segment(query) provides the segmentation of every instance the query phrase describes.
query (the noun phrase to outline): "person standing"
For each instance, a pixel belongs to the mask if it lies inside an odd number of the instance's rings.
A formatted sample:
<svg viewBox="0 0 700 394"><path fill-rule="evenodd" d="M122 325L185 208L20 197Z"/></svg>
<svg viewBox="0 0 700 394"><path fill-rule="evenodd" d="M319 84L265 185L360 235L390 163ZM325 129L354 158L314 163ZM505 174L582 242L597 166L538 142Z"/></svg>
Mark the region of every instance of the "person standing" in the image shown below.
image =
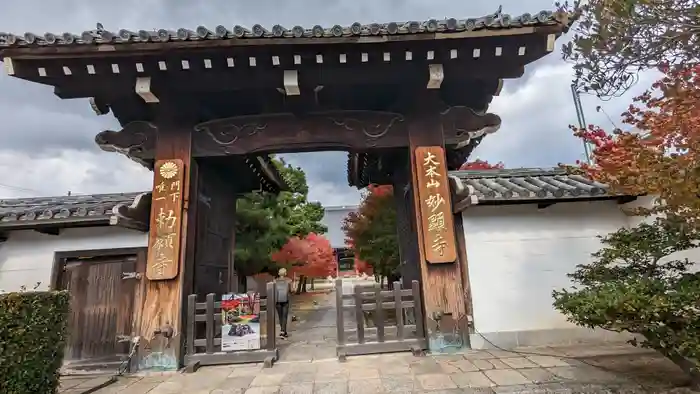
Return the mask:
<svg viewBox="0 0 700 394"><path fill-rule="evenodd" d="M275 280L276 290L276 302L275 306L278 315L282 339L288 337L287 326L291 295L291 280L286 277L287 271L284 267L278 270L278 276Z"/></svg>

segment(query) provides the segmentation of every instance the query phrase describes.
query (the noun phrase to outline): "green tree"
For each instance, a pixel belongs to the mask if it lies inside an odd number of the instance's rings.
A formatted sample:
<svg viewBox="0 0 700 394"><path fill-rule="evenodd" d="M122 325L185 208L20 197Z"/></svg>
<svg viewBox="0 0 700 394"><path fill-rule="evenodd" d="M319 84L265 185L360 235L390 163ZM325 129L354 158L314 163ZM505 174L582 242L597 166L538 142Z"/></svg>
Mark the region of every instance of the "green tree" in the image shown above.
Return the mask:
<svg viewBox="0 0 700 394"><path fill-rule="evenodd" d="M302 169L293 167L280 158L273 158L274 162L289 187L289 191L283 191L278 194L259 192L248 193L237 201L236 247L235 252L236 268L240 276L247 276L265 272L275 275L278 265L272 260L271 255L283 247L291 237L304 237L310 233L323 234L328 230L321 222L325 211L319 202L308 202L308 187L305 175Z"/></svg>
<svg viewBox="0 0 700 394"><path fill-rule="evenodd" d="M632 341L632 345L655 349L675 363L691 376L694 385L700 386L700 373L698 369L700 352L700 276L688 259L676 259L672 254L697 247L699 234L695 227L688 226L683 220L667 219L657 219L653 224L642 224L632 229L623 228L602 238L603 248L592 255L594 262L580 266L569 276L575 284L574 289L564 289L553 292L554 306L568 317L570 321L587 328L601 328L617 332L630 332L641 336L641 342Z"/></svg>
<svg viewBox="0 0 700 394"><path fill-rule="evenodd" d="M588 0L584 2L575 1L573 11L578 20L574 27L573 39L563 47L564 58L575 62L576 81L582 90L592 92L601 97L617 96L626 91L637 81L638 72L664 65L670 66L681 65L689 66L698 63L700 52L700 5L697 0L666 0L662 1L640 0Z"/></svg>
<svg viewBox="0 0 700 394"><path fill-rule="evenodd" d="M343 226L348 244L354 252L356 257L372 267L375 275L380 282L387 277L390 284L399 277L398 268L400 261L396 222L396 211L394 203L392 186L377 186L371 185L368 189L357 212L351 212L345 220Z"/></svg>

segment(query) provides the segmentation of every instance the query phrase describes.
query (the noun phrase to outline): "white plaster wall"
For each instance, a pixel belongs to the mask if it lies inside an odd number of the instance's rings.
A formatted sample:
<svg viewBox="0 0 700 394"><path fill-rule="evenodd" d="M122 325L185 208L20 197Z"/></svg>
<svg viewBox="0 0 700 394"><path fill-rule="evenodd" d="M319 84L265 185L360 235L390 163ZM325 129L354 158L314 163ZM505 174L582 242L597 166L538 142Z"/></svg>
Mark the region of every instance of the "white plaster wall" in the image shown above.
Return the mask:
<svg viewBox="0 0 700 394"><path fill-rule="evenodd" d="M505 347L594 340L614 341L625 340L627 336L598 330L594 331L580 328L566 321L565 317L552 307L552 290L570 287L571 283L565 274L574 272L576 265L591 262L590 254L601 248L597 235L605 235L622 227L631 227L654 219L625 215L623 209L652 205L654 198L643 197L622 206L612 201L561 203L539 210L536 205L488 206L475 206L463 212L465 238L474 312L474 325L478 333L471 336L473 348L490 347L495 343ZM672 255L668 259L687 259L696 262L695 270L700 270L700 247Z"/></svg>
<svg viewBox="0 0 700 394"><path fill-rule="evenodd" d="M42 234L31 230L11 232L6 242L0 244L0 291L17 291L23 285L31 289L40 281L39 290L48 289L50 282L54 257L54 253L60 251L73 251L101 249L143 247L147 246L147 234L132 230L116 227L92 227L86 228L64 229L58 236Z"/></svg>
<svg viewBox="0 0 700 394"><path fill-rule="evenodd" d="M468 209L463 214L469 273L473 303L475 328L482 333L562 329L576 327L552 307L552 290L571 286L566 274L572 272L576 265L589 262L591 253L600 249L600 243L596 236L606 234L626 225L628 220L614 201L594 202L560 203L540 210L536 205L492 206L476 206Z"/></svg>
<svg viewBox="0 0 700 394"><path fill-rule="evenodd" d="M662 261L687 259L695 264L691 270L700 271L700 248L695 248L672 254L661 260ZM653 206L657 200L657 196L644 196L636 199L636 200L624 205L622 209L629 210L636 208L643 207L648 208ZM628 216L628 226L633 227L643 223L651 223L655 220L657 216L650 216L646 217L638 216Z"/></svg>

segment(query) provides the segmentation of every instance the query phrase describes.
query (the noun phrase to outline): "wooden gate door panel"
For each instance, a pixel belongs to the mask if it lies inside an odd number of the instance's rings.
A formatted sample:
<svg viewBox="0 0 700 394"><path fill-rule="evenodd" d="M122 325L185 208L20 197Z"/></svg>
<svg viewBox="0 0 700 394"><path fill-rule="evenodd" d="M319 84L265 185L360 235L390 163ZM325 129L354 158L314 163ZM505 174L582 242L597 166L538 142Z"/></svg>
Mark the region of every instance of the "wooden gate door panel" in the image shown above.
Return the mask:
<svg viewBox="0 0 700 394"><path fill-rule="evenodd" d="M133 279L122 279L123 273L136 271L136 257L128 256L116 256L114 257L67 261L62 281L65 289L71 293L71 315L69 323L69 337L66 358L70 360L103 359L115 359L129 352L129 343L120 343L116 340L118 335L131 332L132 326L133 295L137 281Z"/></svg>

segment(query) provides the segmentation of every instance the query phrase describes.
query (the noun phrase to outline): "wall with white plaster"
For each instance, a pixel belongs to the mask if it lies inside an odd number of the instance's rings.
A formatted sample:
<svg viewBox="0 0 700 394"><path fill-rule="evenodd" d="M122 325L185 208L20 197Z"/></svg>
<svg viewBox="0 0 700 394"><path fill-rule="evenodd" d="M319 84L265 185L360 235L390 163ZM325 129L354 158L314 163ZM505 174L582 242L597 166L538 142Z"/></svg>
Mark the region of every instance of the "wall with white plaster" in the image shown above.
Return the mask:
<svg viewBox="0 0 700 394"><path fill-rule="evenodd" d="M590 255L602 247L597 236L607 234L620 228L638 225L643 219L627 216L615 201L559 203L540 210L536 204L501 206L474 206L463 212L464 231L473 306L473 318L477 334L471 336L473 348L500 346L507 347L590 341L616 341L626 339L626 336L599 330L582 329L567 321L565 317L553 308L551 292L555 290L572 286L566 274L574 271L577 265L591 262ZM700 262L700 249L682 252L682 256ZM649 202L643 200L631 205Z"/></svg>
<svg viewBox="0 0 700 394"><path fill-rule="evenodd" d="M39 282L39 290L48 289L50 282L55 252L101 249L146 247L147 243L147 234L136 231L118 227L92 227L88 228L75 228L62 230L59 235L48 235L29 230L10 232L7 241L0 243L0 291L18 291L22 285L30 289Z"/></svg>

